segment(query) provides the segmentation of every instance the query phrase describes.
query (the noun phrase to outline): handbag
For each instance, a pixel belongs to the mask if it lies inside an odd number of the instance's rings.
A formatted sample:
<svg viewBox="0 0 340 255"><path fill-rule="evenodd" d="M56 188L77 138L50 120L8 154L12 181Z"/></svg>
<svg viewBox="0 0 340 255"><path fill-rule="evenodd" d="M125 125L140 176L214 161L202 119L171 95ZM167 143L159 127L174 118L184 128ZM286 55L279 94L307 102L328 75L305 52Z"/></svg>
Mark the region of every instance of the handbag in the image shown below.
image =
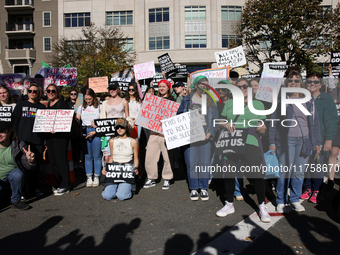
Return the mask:
<svg viewBox="0 0 340 255"><path fill-rule="evenodd" d="M266 165L265 179L270 179L279 178L280 168L280 167L275 151L271 150L267 151L269 152L264 153L264 157Z"/></svg>

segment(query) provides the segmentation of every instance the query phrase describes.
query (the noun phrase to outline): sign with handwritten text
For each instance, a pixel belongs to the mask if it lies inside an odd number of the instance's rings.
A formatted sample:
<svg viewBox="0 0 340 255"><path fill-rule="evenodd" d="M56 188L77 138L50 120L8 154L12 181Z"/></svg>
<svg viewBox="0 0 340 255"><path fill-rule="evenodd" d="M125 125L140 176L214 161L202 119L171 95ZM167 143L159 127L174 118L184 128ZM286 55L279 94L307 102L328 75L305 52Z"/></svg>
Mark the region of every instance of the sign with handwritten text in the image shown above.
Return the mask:
<svg viewBox="0 0 340 255"><path fill-rule="evenodd" d="M49 132L53 131L56 132L70 132L71 130L72 123L74 112L74 110L42 110L38 109L37 112L34 124L33 131L34 132Z"/></svg>
<svg viewBox="0 0 340 255"><path fill-rule="evenodd" d="M137 80L140 80L154 77L156 73L155 70L154 61L150 61L150 62L141 63L141 64L134 65L134 69L135 77Z"/></svg>
<svg viewBox="0 0 340 255"><path fill-rule="evenodd" d="M106 76L102 76L104 77L95 77L89 78L89 88L93 89L95 93L107 92L108 86L108 77Z"/></svg>
<svg viewBox="0 0 340 255"><path fill-rule="evenodd" d="M242 46L238 46L238 47L228 50L220 52L215 52L215 57L217 64L218 67L231 66L232 68L241 66L247 64L246 58Z"/></svg>

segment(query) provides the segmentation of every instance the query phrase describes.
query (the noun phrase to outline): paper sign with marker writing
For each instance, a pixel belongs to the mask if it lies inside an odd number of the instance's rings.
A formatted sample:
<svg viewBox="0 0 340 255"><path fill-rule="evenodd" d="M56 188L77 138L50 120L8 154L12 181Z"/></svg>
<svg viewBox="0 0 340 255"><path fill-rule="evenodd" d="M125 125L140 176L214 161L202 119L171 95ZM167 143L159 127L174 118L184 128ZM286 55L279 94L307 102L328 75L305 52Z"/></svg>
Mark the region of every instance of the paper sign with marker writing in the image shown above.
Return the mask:
<svg viewBox="0 0 340 255"><path fill-rule="evenodd" d="M161 126L161 120L166 119L172 117L176 115L180 104L164 98L155 96L147 93L144 98L142 106L136 119L136 124L155 132L163 134L162 124Z"/></svg>
<svg viewBox="0 0 340 255"><path fill-rule="evenodd" d="M134 69L135 77L137 80L140 80L154 77L156 73L155 70L154 61L150 61L150 62L141 63L141 64L134 65Z"/></svg>
<svg viewBox="0 0 340 255"><path fill-rule="evenodd" d="M231 66L232 68L241 66L247 64L246 58L242 46L241 46L228 50L220 52L215 52L215 56L217 64L218 67Z"/></svg>
<svg viewBox="0 0 340 255"><path fill-rule="evenodd" d="M104 77L97 77L89 78L89 88L93 89L95 93L107 92L108 84L108 77L106 76L102 76Z"/></svg>
<svg viewBox="0 0 340 255"><path fill-rule="evenodd" d="M275 64L277 66L282 66L286 65L286 62L275 62L273 63L267 63L263 65L263 70L259 84L259 85L255 98L259 100L268 102L272 102L272 100L273 96L277 96L278 95L273 95L273 90L274 86L277 90L277 94L278 93L281 86L285 70L276 68L274 68Z"/></svg>
<svg viewBox="0 0 340 255"><path fill-rule="evenodd" d="M205 139L205 135L203 127L198 110L188 112L184 113L165 120L161 120L166 143L168 150L182 146L200 141Z"/></svg>
<svg viewBox="0 0 340 255"><path fill-rule="evenodd" d="M70 132L71 130L72 123L74 112L74 110L42 110L38 109L37 112L34 124L33 131L34 132L49 132L53 131L56 132Z"/></svg>
<svg viewBox="0 0 340 255"><path fill-rule="evenodd" d="M44 85L44 89L46 89L49 84L54 84L58 86L76 85L77 83L77 68L46 68L45 75Z"/></svg>

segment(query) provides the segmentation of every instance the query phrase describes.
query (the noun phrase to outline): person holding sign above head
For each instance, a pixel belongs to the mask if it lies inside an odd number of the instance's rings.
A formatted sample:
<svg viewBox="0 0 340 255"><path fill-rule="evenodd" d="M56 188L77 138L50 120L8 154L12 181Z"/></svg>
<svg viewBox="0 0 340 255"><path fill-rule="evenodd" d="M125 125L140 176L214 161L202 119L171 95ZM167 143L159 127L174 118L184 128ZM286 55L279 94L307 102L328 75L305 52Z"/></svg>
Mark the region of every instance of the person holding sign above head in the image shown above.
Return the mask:
<svg viewBox="0 0 340 255"><path fill-rule="evenodd" d="M254 187L258 198L259 206L259 215L262 222L270 222L271 218L267 211L265 204L265 188L264 175L261 166L265 165L263 154L262 144L260 136L263 136L266 130L265 124L258 121L266 118L266 116L254 114L249 110L248 103L252 97L251 89L248 91L250 84L248 80L244 78L236 80L235 85L243 92L243 98L234 98L227 101L221 115L226 117L227 123L220 126L227 129L220 132L231 132L224 137L230 138L230 144L236 140L232 137L240 133L245 134L245 137L237 137L237 144L232 145L228 150L235 150L235 153L223 154L222 155L225 159L224 165L237 169L239 161L243 162L244 169L257 167L258 171L250 171L244 173L246 177L253 179ZM224 181L226 193L226 205L215 214L219 217L224 217L235 212L233 202L235 186L235 179L236 171L227 171L224 176ZM240 100L244 101L244 115L234 115L233 102L235 100ZM255 109L260 110L264 110L264 105L259 100L252 100L252 103ZM218 141L216 145L218 147Z"/></svg>
<svg viewBox="0 0 340 255"><path fill-rule="evenodd" d="M53 173L58 183L58 188L54 191L54 195L59 196L63 195L69 192L70 178L69 164L67 156L68 150L68 146L70 134L69 132L57 132L51 131L51 133L47 134L46 137L47 150L52 168ZM59 110L60 109L69 109L68 105L65 101L60 98L60 92L58 87L54 84L49 84L46 91L49 102L48 101L47 109Z"/></svg>
<svg viewBox="0 0 340 255"><path fill-rule="evenodd" d="M36 171L32 171L30 175L30 180L28 180L28 192L33 194L34 190L38 195L40 193L38 189L39 180L38 176L43 157L43 147L44 141L42 137L39 133L32 132L38 108L39 109L46 109L46 106L39 102L41 93L41 87L34 83L32 83L27 90L29 99L26 101L20 101L17 105L13 113L13 129L16 133L21 141L24 141L28 146L29 144L31 149L35 154L36 159L38 165Z"/></svg>
<svg viewBox="0 0 340 255"><path fill-rule="evenodd" d="M76 115L77 119L82 121L82 138L86 139L85 160L85 169L87 177L86 187L95 187L99 186L99 179L101 168L102 161L101 154L101 142L100 137L95 137L96 134L94 120L100 118L100 109L99 102L96 97L95 92L91 89L87 89L84 95L84 99L83 104L79 106ZM94 169L94 179L93 176L93 167Z"/></svg>
<svg viewBox="0 0 340 255"><path fill-rule="evenodd" d="M182 101L177 113L178 114L184 113L196 109L199 111L201 120L205 134L205 139L201 141L188 145L184 146L184 153L187 170L188 180L190 192L190 199L195 202L199 197L198 192L200 189L200 196L202 201L206 201L209 200L208 189L209 175L209 171L197 171L196 166L208 167L210 165L211 157L211 140L215 135L218 128L213 126L213 120L219 118L217 107L213 103L212 97L208 97L207 112L206 116L202 114L202 95L207 93L204 91L210 89L205 85L209 85L208 79L204 76L198 76L193 80L194 87L189 95L185 96Z"/></svg>
<svg viewBox="0 0 340 255"><path fill-rule="evenodd" d="M126 119L119 118L116 123L114 136L110 139L109 144L111 152L110 158L108 163L130 163L135 165L134 173L138 175L138 144L136 140L132 138L129 129L128 123ZM101 173L106 176L106 182L105 187L102 193L103 198L107 200L113 200L115 197L122 201L131 198L132 194L132 186L130 183L124 182L117 184L111 181L105 168Z"/></svg>
<svg viewBox="0 0 340 255"><path fill-rule="evenodd" d="M159 160L160 154L161 152L164 162L162 173L162 175L164 182L162 189L166 190L170 188L170 182L173 178L173 174L170 161L171 155L169 155L169 151L167 150L165 142L164 135L151 131L149 139L146 148L145 168L146 170L148 179L145 184L143 188L148 188L152 187L156 185L156 181L158 178L158 166L157 164ZM162 80L158 82L158 96L165 98L169 100L173 100L170 89L171 89L171 83L166 80Z"/></svg>
<svg viewBox="0 0 340 255"><path fill-rule="evenodd" d="M108 89L109 92L111 97L106 101L103 102L101 111L100 116L101 119L112 118L127 118L127 119L132 127L132 120L129 116L129 107L128 102L124 99L118 83L117 81L113 81L115 82L110 82ZM108 140L106 137L102 143L102 150L104 154L105 162L108 162L110 154L110 149L108 145Z"/></svg>
<svg viewBox="0 0 340 255"><path fill-rule="evenodd" d="M0 106L11 106L12 108L12 110L13 112L16 105L13 99L12 98L10 91L8 87L4 85L0 85Z"/></svg>

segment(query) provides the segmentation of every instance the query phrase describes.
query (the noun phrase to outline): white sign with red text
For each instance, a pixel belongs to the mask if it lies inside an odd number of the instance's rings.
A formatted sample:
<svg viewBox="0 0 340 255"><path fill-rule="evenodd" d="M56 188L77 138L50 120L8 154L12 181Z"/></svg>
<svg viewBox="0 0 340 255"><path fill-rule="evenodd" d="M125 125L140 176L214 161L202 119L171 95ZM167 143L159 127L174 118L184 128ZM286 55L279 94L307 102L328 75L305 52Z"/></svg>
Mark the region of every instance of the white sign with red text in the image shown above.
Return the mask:
<svg viewBox="0 0 340 255"><path fill-rule="evenodd" d="M70 132L71 130L72 123L74 112L74 110L37 110L36 118L34 123L33 132L52 132L50 131L59 132Z"/></svg>
<svg viewBox="0 0 340 255"><path fill-rule="evenodd" d="M134 65L134 69L135 77L137 80L140 80L154 77L156 75L154 61L150 61L150 62L141 63L141 64Z"/></svg>

